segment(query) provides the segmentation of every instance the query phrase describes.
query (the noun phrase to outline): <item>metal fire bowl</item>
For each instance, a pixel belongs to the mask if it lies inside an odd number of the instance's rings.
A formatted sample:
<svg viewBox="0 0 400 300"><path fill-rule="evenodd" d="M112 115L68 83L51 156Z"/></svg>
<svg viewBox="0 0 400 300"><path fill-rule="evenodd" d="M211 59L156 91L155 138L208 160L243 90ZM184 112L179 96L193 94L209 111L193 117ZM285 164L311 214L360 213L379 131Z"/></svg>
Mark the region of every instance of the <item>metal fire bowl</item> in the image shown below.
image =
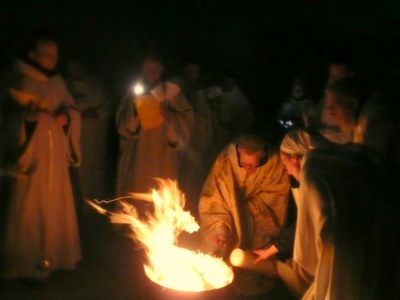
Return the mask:
<svg viewBox="0 0 400 300"><path fill-rule="evenodd" d="M231 284L229 284L224 287L216 289L203 291L195 292L180 291L166 288L154 282L149 279L150 283L148 288L149 288L147 295L150 297L147 299L162 300L225 300L232 299L232 293Z"/></svg>

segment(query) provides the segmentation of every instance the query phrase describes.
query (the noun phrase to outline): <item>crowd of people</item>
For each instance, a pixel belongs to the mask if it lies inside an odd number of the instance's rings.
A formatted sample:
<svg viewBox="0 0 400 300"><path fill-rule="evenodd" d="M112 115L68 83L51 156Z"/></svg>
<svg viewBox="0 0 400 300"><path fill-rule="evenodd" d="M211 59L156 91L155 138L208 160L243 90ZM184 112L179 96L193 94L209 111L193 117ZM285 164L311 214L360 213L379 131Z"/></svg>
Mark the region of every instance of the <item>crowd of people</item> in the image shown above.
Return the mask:
<svg viewBox="0 0 400 300"><path fill-rule="evenodd" d="M327 79L317 99L311 92L308 79L303 76L294 76L292 89L271 120L256 120L255 108L237 84L235 73L227 69L214 84L206 86L201 79L201 66L194 60L186 61L177 75L165 77L165 62L153 53L146 56L141 65L141 75L132 87L132 91L113 105L100 81L79 58L69 58L63 77L57 67L59 50L57 40L48 35L36 36L16 58L11 71L2 73L0 118L1 134L0 168L1 216L1 278L44 280L56 269L75 269L81 258L81 252L77 212L85 209L85 200L124 196L130 193L147 193L157 186L157 178L176 180L187 198L186 206L199 220L201 237L200 250L220 257L228 262L232 249L239 248L251 251L256 257L255 263L265 259L272 263L275 271L269 274L237 270L237 293L245 297L268 293L269 283L281 279L296 299L395 299L399 296L398 201L395 191L400 162L400 140L396 93L391 85L379 82L373 84L343 61L332 61L327 67ZM274 124L282 130L274 136L255 127L261 122ZM114 168L110 167L109 139L118 141ZM135 203L143 218L148 207Z"/></svg>

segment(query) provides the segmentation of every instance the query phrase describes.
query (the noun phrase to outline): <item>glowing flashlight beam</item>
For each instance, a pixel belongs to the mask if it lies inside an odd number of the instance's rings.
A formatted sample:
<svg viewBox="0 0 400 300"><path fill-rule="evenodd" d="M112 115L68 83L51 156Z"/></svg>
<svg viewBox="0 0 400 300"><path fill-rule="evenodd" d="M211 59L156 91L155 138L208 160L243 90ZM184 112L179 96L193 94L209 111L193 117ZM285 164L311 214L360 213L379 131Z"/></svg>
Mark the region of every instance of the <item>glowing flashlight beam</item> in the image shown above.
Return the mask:
<svg viewBox="0 0 400 300"><path fill-rule="evenodd" d="M137 83L133 85L132 88L133 93L138 96L139 95L143 94L145 90L143 85L139 83Z"/></svg>

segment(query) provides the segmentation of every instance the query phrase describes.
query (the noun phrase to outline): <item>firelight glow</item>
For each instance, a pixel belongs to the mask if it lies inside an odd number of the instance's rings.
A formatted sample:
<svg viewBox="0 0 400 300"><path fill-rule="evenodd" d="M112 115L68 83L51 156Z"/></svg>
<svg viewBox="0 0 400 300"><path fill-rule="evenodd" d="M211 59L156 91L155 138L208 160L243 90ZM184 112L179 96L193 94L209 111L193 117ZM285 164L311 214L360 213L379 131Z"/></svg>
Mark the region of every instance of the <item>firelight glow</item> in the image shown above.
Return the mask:
<svg viewBox="0 0 400 300"><path fill-rule="evenodd" d="M154 189L151 194L132 194L133 198L153 203L154 212L147 214L146 218L140 218L135 207L127 202L121 202L123 208L118 212L110 212L91 201L88 202L102 214L108 214L112 223L128 224L132 230L132 238L143 246L149 262L144 266L146 275L154 282L164 287L180 291L197 292L221 288L231 283L234 275L232 269L220 258L176 246L177 239L183 231L190 233L200 230L195 218L188 211L184 211L185 197L174 180L158 180L160 188L156 190Z"/></svg>

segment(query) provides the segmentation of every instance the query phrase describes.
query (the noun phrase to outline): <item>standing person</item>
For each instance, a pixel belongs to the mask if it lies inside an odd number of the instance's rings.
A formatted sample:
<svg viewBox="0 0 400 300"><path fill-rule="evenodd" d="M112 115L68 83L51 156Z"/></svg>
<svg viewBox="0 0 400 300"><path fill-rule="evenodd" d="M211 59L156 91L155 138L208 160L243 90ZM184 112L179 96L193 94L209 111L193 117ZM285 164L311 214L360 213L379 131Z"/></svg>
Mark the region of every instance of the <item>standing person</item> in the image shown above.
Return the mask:
<svg viewBox="0 0 400 300"><path fill-rule="evenodd" d="M337 123L341 132L347 134L352 142L359 143L365 145L377 153L388 164L400 168L400 130L398 121L397 110L393 108L394 99L382 89L375 89L371 92L362 81L354 79L342 79L327 87L326 92L326 100L327 110L332 119ZM329 139L329 135L325 136Z"/></svg>
<svg viewBox="0 0 400 300"><path fill-rule="evenodd" d="M124 195L130 192L140 192L147 193L157 186L156 178L178 180L178 152L185 148L190 138L191 128L193 121L193 108L187 101L179 86L169 81L165 81L162 76L164 67L161 61L154 57L148 57L143 64L143 82L135 87L135 95L123 100L117 112L117 125L120 136L120 153L118 169L117 190L117 195Z"/></svg>
<svg viewBox="0 0 400 300"><path fill-rule="evenodd" d="M4 125L7 143L5 143L5 172L9 186L9 192L7 196L9 201L4 248L4 268L1 275L5 278L43 279L50 275L53 269L74 269L81 257L81 253L75 207L69 172L69 165L78 165L80 160L79 135L80 131L80 115L73 100L56 68L58 57L58 45L53 37L46 35L38 35L25 53L16 61L15 68L16 78L10 89L10 95L5 104L6 111Z"/></svg>
<svg viewBox="0 0 400 300"><path fill-rule="evenodd" d="M216 160L203 187L200 198L199 207L201 242L201 248L203 252L212 254L227 258L233 249L239 247L246 250L257 249L263 246L272 244L278 235L286 217L289 189L289 180L279 156L262 138L256 135L248 134L240 136L237 140L230 143L220 154ZM265 277L260 274L246 273L240 273L237 281L239 291L244 295L262 294L271 286L265 283Z"/></svg>
<svg viewBox="0 0 400 300"><path fill-rule="evenodd" d="M324 85L323 89L323 93L322 97L316 107L315 112L313 127L318 129L324 132L324 135L328 136L329 134L329 139L342 144L349 142L351 140L349 136L340 131L339 127L335 119L331 117L329 113L327 108L326 97L326 88L338 81L347 78L351 78L355 77L355 73L354 68L350 62L345 59L338 58L330 61L327 68L327 78Z"/></svg>
<svg viewBox="0 0 400 300"><path fill-rule="evenodd" d="M208 89L208 97L213 113L214 133L213 144L209 155L212 163L222 149L236 137L242 134L249 133L253 128L255 118L252 105L251 103L236 82L236 76L232 70L224 70L219 79L218 85L212 86Z"/></svg>
<svg viewBox="0 0 400 300"><path fill-rule="evenodd" d="M78 109L81 113L81 138L82 162L79 168L79 177L80 187L83 199L89 198L94 199L101 199L106 197L108 184L106 176L107 167L108 133L108 128L110 116L108 99L105 94L103 86L99 79L90 74L85 64L80 59L70 59L67 63L67 86L75 101Z"/></svg>
<svg viewBox="0 0 400 300"><path fill-rule="evenodd" d="M193 213L197 214L198 197L206 175L208 171L205 164L206 154L211 145L213 132L212 123L212 115L210 107L209 107L205 90L200 81L200 66L195 61L189 61L185 63L181 72L175 79L176 83L180 86L189 103L193 107L194 121L191 132L191 138L186 148L182 151L180 156L179 181L182 189L186 196L188 206Z"/></svg>
<svg viewBox="0 0 400 300"><path fill-rule="evenodd" d="M360 145L350 144L342 146L312 150L307 157L301 172L300 196L308 201L300 201L294 249L294 262L293 266L299 282L303 284L302 299L397 299L399 295L392 294L398 285L399 273L398 243L399 239L398 206L392 177L367 148ZM288 275L283 278L294 278Z"/></svg>
<svg viewBox="0 0 400 300"><path fill-rule="evenodd" d="M316 104L314 100L310 98L310 85L305 77L299 76L294 79L292 85L292 89L288 99L282 103L281 107L278 112L277 116L279 121L283 127L287 128L296 127L308 127L312 126L315 112L314 112Z"/></svg>

